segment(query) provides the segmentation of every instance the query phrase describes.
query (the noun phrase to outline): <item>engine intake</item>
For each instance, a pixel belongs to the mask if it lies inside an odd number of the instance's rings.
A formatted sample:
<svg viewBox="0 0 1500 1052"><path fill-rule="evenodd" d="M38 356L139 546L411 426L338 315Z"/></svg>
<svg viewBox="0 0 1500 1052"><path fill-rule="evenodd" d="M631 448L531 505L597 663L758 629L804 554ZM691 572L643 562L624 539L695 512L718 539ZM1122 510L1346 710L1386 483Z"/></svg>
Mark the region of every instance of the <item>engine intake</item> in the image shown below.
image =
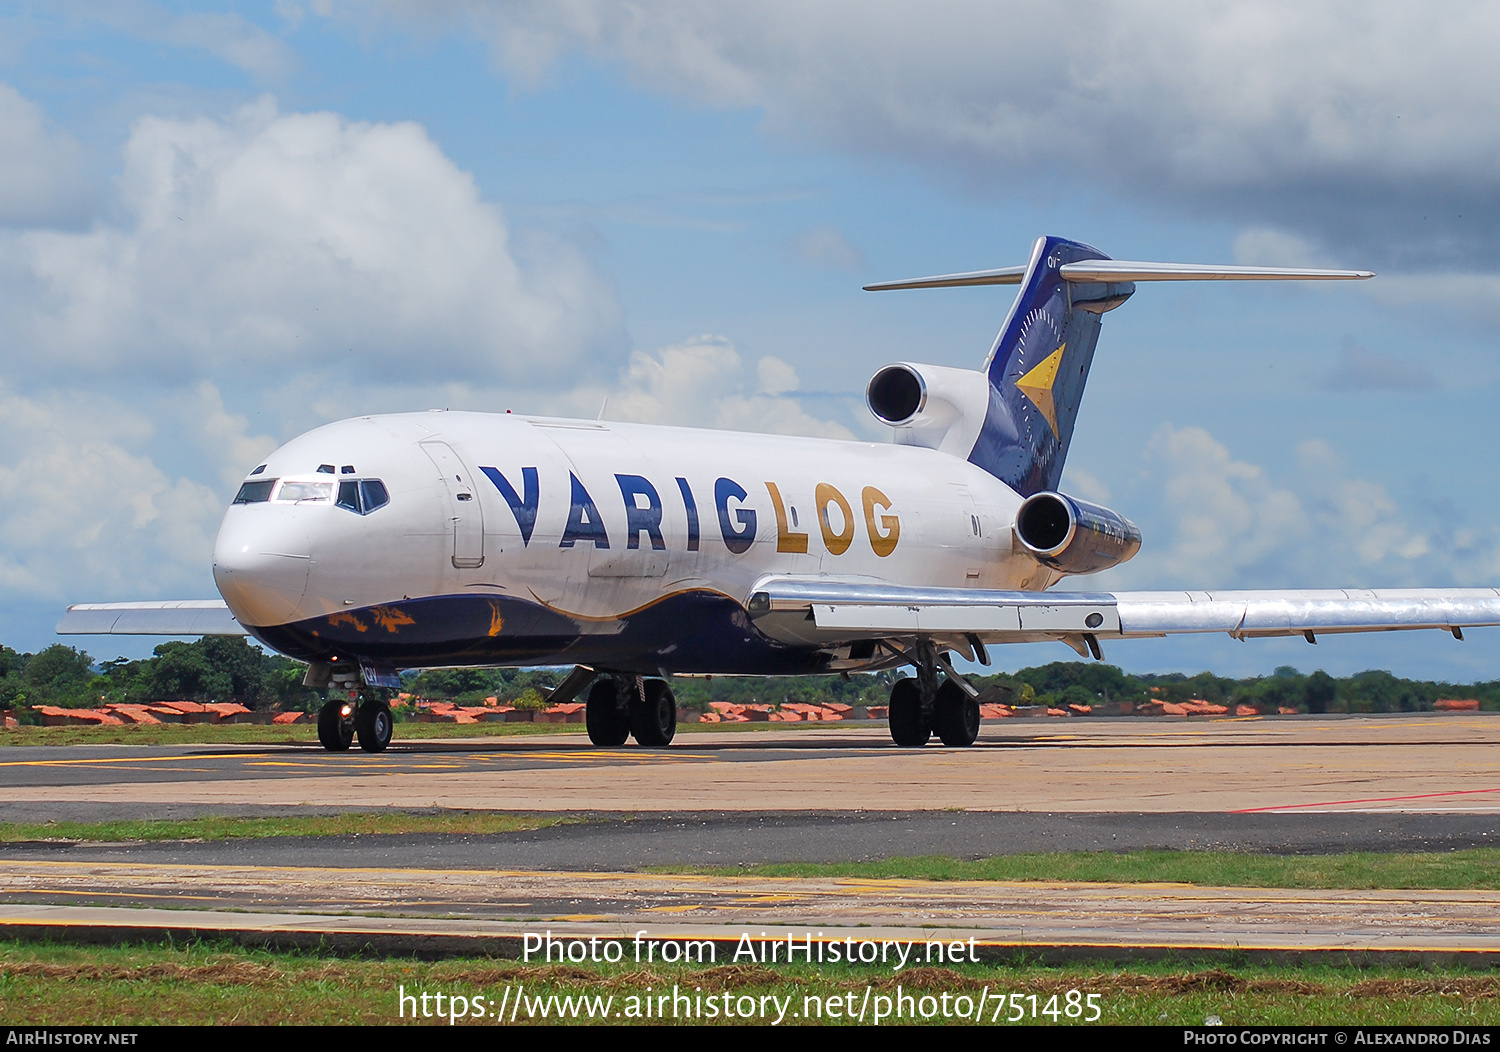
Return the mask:
<svg viewBox="0 0 1500 1052"><path fill-rule="evenodd" d="M925 407L927 400L927 390L920 373L908 365L898 364L882 368L871 379L867 388L867 400L872 413L883 422L895 426L907 423Z"/></svg>
<svg viewBox="0 0 1500 1052"><path fill-rule="evenodd" d="M1138 528L1129 520L1108 509L1055 492L1040 492L1024 501L1017 513L1015 528L1017 537L1039 562L1068 574L1093 573L1127 561L1140 549L1141 537Z"/></svg>
<svg viewBox="0 0 1500 1052"><path fill-rule="evenodd" d="M893 427L897 444L924 446L966 457L972 449L982 427L989 407L990 388L987 376L977 371L940 366L902 362L885 366L876 372L867 386L867 404L877 419Z"/></svg>

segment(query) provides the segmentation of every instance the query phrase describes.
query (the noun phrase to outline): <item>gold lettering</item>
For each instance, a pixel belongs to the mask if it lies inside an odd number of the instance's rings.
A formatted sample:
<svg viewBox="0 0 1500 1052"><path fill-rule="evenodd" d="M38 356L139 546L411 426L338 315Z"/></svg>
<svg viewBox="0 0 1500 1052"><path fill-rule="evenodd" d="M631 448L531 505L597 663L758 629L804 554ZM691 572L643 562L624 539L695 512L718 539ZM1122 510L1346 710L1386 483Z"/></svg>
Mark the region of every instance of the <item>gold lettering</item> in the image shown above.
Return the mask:
<svg viewBox="0 0 1500 1052"><path fill-rule="evenodd" d="M785 505L777 487L774 483L765 482L772 501L778 529L777 540L777 551L784 553L806 553L808 549L808 534L794 532L790 529Z"/></svg>
<svg viewBox="0 0 1500 1052"><path fill-rule="evenodd" d="M832 485L825 483L819 483L814 491L820 525L824 542L831 555L841 555L847 551L852 543L855 528L851 506L841 493ZM836 503L842 511L843 527L837 534L833 531L828 513L829 503Z"/></svg>
<svg viewBox="0 0 1500 1052"><path fill-rule="evenodd" d="M874 510L876 506L886 509L890 508L892 503L888 497L875 487L864 487L862 494L862 500L867 529L872 548L877 556L884 557L889 556L896 548L900 535L900 523L897 515L880 515L878 525Z"/></svg>

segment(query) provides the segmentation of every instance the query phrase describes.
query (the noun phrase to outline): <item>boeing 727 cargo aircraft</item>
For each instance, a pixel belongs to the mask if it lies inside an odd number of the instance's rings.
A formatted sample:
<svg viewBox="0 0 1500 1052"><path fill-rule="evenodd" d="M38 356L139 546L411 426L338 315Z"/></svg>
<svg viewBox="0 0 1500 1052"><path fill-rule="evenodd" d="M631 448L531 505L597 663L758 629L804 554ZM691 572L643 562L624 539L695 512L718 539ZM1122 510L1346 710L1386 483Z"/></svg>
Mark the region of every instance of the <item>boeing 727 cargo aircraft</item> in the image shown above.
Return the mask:
<svg viewBox="0 0 1500 1052"><path fill-rule="evenodd" d="M369 416L330 424L293 439L248 473L225 516L214 551L214 576L223 600L72 605L58 627L59 633L246 634L309 665L309 685L397 687L397 670L439 666L575 665L552 700L585 696L589 737L600 746L669 744L676 728L672 673L775 675L912 668L890 693L890 733L899 746L971 745L980 727L976 690L951 664L953 654L988 665L993 645L1054 639L1099 658L1103 640L1220 631L1239 638L1421 628L1449 631L1500 623L1500 589L1183 592L1047 591L1065 576L1099 571L1132 558L1142 541L1136 526L1117 513L1057 491L1104 313L1123 304L1145 280L1369 279L1368 272L1118 262L1077 241L1041 237L1025 266L872 285L870 291L1017 283L1021 291L979 371L901 362L878 369L867 387L868 408L895 433L890 445L458 411ZM329 749L383 750L392 738L391 709L371 691L361 703L331 700L319 717L320 740Z"/></svg>

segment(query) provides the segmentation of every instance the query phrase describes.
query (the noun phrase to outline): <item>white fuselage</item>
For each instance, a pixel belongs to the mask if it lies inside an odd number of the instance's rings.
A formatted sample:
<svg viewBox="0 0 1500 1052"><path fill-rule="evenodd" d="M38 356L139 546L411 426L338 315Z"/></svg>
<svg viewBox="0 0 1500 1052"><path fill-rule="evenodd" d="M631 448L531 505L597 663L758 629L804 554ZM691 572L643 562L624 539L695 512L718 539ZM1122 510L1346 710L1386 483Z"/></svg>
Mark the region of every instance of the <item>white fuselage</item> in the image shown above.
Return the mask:
<svg viewBox="0 0 1500 1052"><path fill-rule="evenodd" d="M413 601L482 596L532 604L570 619L582 634L610 631L608 624L678 595L718 595L743 606L757 581L768 575L820 576L920 586L1028 589L1046 588L1058 577L1011 540L1019 497L1009 487L957 456L918 447L642 425L454 412L352 418L314 430L276 450L249 482L280 480L258 500L230 506L215 548L215 579L235 618L284 650L276 626L330 624L312 635L336 650L403 629L412 637ZM339 483L378 479L389 501L369 511L338 505ZM413 651L385 659L397 663L450 660ZM318 646L303 633L295 650Z"/></svg>

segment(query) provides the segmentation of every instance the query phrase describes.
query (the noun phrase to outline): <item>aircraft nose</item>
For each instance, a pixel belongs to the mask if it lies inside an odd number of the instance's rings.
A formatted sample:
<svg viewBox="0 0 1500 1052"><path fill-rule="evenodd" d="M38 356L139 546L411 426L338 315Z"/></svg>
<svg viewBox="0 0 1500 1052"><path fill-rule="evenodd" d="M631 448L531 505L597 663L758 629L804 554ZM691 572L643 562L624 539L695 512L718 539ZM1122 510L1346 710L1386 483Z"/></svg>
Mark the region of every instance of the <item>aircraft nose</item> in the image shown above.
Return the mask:
<svg viewBox="0 0 1500 1052"><path fill-rule="evenodd" d="M266 504L233 506L226 515L215 544L214 575L218 589L238 621L244 625L269 626L296 620L308 583L311 561L309 532L297 509Z"/></svg>

